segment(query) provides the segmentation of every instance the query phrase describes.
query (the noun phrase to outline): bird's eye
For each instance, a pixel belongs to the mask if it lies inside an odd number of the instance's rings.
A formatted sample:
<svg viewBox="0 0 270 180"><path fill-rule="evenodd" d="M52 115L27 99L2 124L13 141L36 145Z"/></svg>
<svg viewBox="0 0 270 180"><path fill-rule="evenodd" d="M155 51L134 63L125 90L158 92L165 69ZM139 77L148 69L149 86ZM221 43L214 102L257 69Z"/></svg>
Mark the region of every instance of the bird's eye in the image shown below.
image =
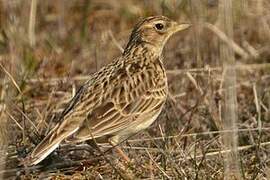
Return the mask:
<svg viewBox="0 0 270 180"><path fill-rule="evenodd" d="M155 24L155 28L158 30L163 30L164 29L164 25L160 23L156 23L158 24Z"/></svg>

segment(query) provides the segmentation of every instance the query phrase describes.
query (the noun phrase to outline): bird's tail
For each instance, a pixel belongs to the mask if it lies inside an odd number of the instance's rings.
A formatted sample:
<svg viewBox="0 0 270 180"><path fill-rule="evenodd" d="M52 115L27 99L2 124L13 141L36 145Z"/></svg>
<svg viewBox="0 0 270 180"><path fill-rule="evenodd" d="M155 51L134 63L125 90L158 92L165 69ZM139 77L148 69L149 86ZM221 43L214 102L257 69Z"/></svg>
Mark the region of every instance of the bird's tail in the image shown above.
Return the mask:
<svg viewBox="0 0 270 180"><path fill-rule="evenodd" d="M23 163L28 166L36 165L37 164L43 160L54 151L65 138L74 133L77 129L74 129L76 130L70 132L58 133L55 131L51 131L35 148L28 157L27 156Z"/></svg>
<svg viewBox="0 0 270 180"><path fill-rule="evenodd" d="M59 138L54 139L52 138L54 134L55 133L50 133L38 144L28 157L24 160L24 164L28 166L35 165L42 161L43 160L57 148L62 140L63 139Z"/></svg>

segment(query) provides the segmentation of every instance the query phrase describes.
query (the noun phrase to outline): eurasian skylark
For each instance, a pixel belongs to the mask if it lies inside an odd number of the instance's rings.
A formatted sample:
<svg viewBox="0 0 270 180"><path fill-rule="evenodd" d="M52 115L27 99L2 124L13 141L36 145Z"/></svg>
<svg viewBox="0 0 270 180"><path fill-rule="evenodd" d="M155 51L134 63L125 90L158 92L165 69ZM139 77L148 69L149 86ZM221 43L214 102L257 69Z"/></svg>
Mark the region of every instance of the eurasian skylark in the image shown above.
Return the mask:
<svg viewBox="0 0 270 180"><path fill-rule="evenodd" d="M136 24L132 32L128 43L124 51L121 56L92 75L89 78L81 87L65 109L61 114L59 122L37 146L32 152L27 159L27 165L33 165L37 164L49 155L53 151L57 148L62 141L77 142L81 142L95 138L104 137L112 144L116 145L130 136L150 126L156 119L160 113L165 102L168 92L167 80L161 54L164 46L170 36L174 33L188 28L190 24L179 24L163 16L155 16L146 18Z"/></svg>

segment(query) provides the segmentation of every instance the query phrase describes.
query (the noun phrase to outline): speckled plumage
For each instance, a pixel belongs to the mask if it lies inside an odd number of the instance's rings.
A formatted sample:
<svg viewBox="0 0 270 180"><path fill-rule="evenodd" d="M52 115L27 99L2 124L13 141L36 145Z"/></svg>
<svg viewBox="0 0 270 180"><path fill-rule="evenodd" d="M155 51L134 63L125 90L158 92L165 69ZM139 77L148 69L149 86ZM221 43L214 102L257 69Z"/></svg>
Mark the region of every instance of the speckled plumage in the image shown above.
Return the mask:
<svg viewBox="0 0 270 180"><path fill-rule="evenodd" d="M80 142L94 138L105 137L116 144L143 129L147 128L158 116L165 102L168 92L167 79L161 56L163 47L167 40L174 32L185 29L190 25L184 24L180 25L173 21L163 16L153 16L145 19L139 22L134 28L131 34L130 39L122 55L114 61L101 69L89 77L89 80L84 83L62 113L60 117L60 121L33 151L28 158L27 164L33 165L38 163L48 156L62 141L73 142ZM158 23L165 29L159 30Z"/></svg>

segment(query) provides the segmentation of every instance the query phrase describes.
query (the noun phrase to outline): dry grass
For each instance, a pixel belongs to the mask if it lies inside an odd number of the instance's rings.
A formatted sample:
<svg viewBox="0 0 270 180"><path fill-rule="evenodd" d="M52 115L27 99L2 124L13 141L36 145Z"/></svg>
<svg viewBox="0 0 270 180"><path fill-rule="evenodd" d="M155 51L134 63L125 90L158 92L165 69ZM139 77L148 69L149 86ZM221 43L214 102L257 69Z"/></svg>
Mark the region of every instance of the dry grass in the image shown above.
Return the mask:
<svg viewBox="0 0 270 180"><path fill-rule="evenodd" d="M198 3L194 0L148 1L123 0L102 1L98 0L40 1L35 0L27 1L14 0L4 1L0 2L0 122L0 154L7 154L6 158L1 155L0 162L0 177L8 178L37 179L47 178L52 179L162 179L220 179L234 177L245 179L269 179L270 111L270 4L268 0L244 0L232 1L232 6L222 9L217 0L203 0ZM26 168L18 166L18 162L34 147L53 125L58 114L89 75L118 56L124 47L132 27L139 17L157 14L164 14L180 22L191 21L194 25L190 31L177 34L171 38L164 51L165 61L169 80L170 92L166 107L156 122L146 131L138 134L120 145L132 160L132 164L126 164L112 152L109 144L102 144L95 150L87 144L70 145L64 144L52 155L53 163L49 161L34 167ZM236 170L230 172L228 167ZM219 0L228 4L227 0ZM225 17L220 15L232 14Z"/></svg>

